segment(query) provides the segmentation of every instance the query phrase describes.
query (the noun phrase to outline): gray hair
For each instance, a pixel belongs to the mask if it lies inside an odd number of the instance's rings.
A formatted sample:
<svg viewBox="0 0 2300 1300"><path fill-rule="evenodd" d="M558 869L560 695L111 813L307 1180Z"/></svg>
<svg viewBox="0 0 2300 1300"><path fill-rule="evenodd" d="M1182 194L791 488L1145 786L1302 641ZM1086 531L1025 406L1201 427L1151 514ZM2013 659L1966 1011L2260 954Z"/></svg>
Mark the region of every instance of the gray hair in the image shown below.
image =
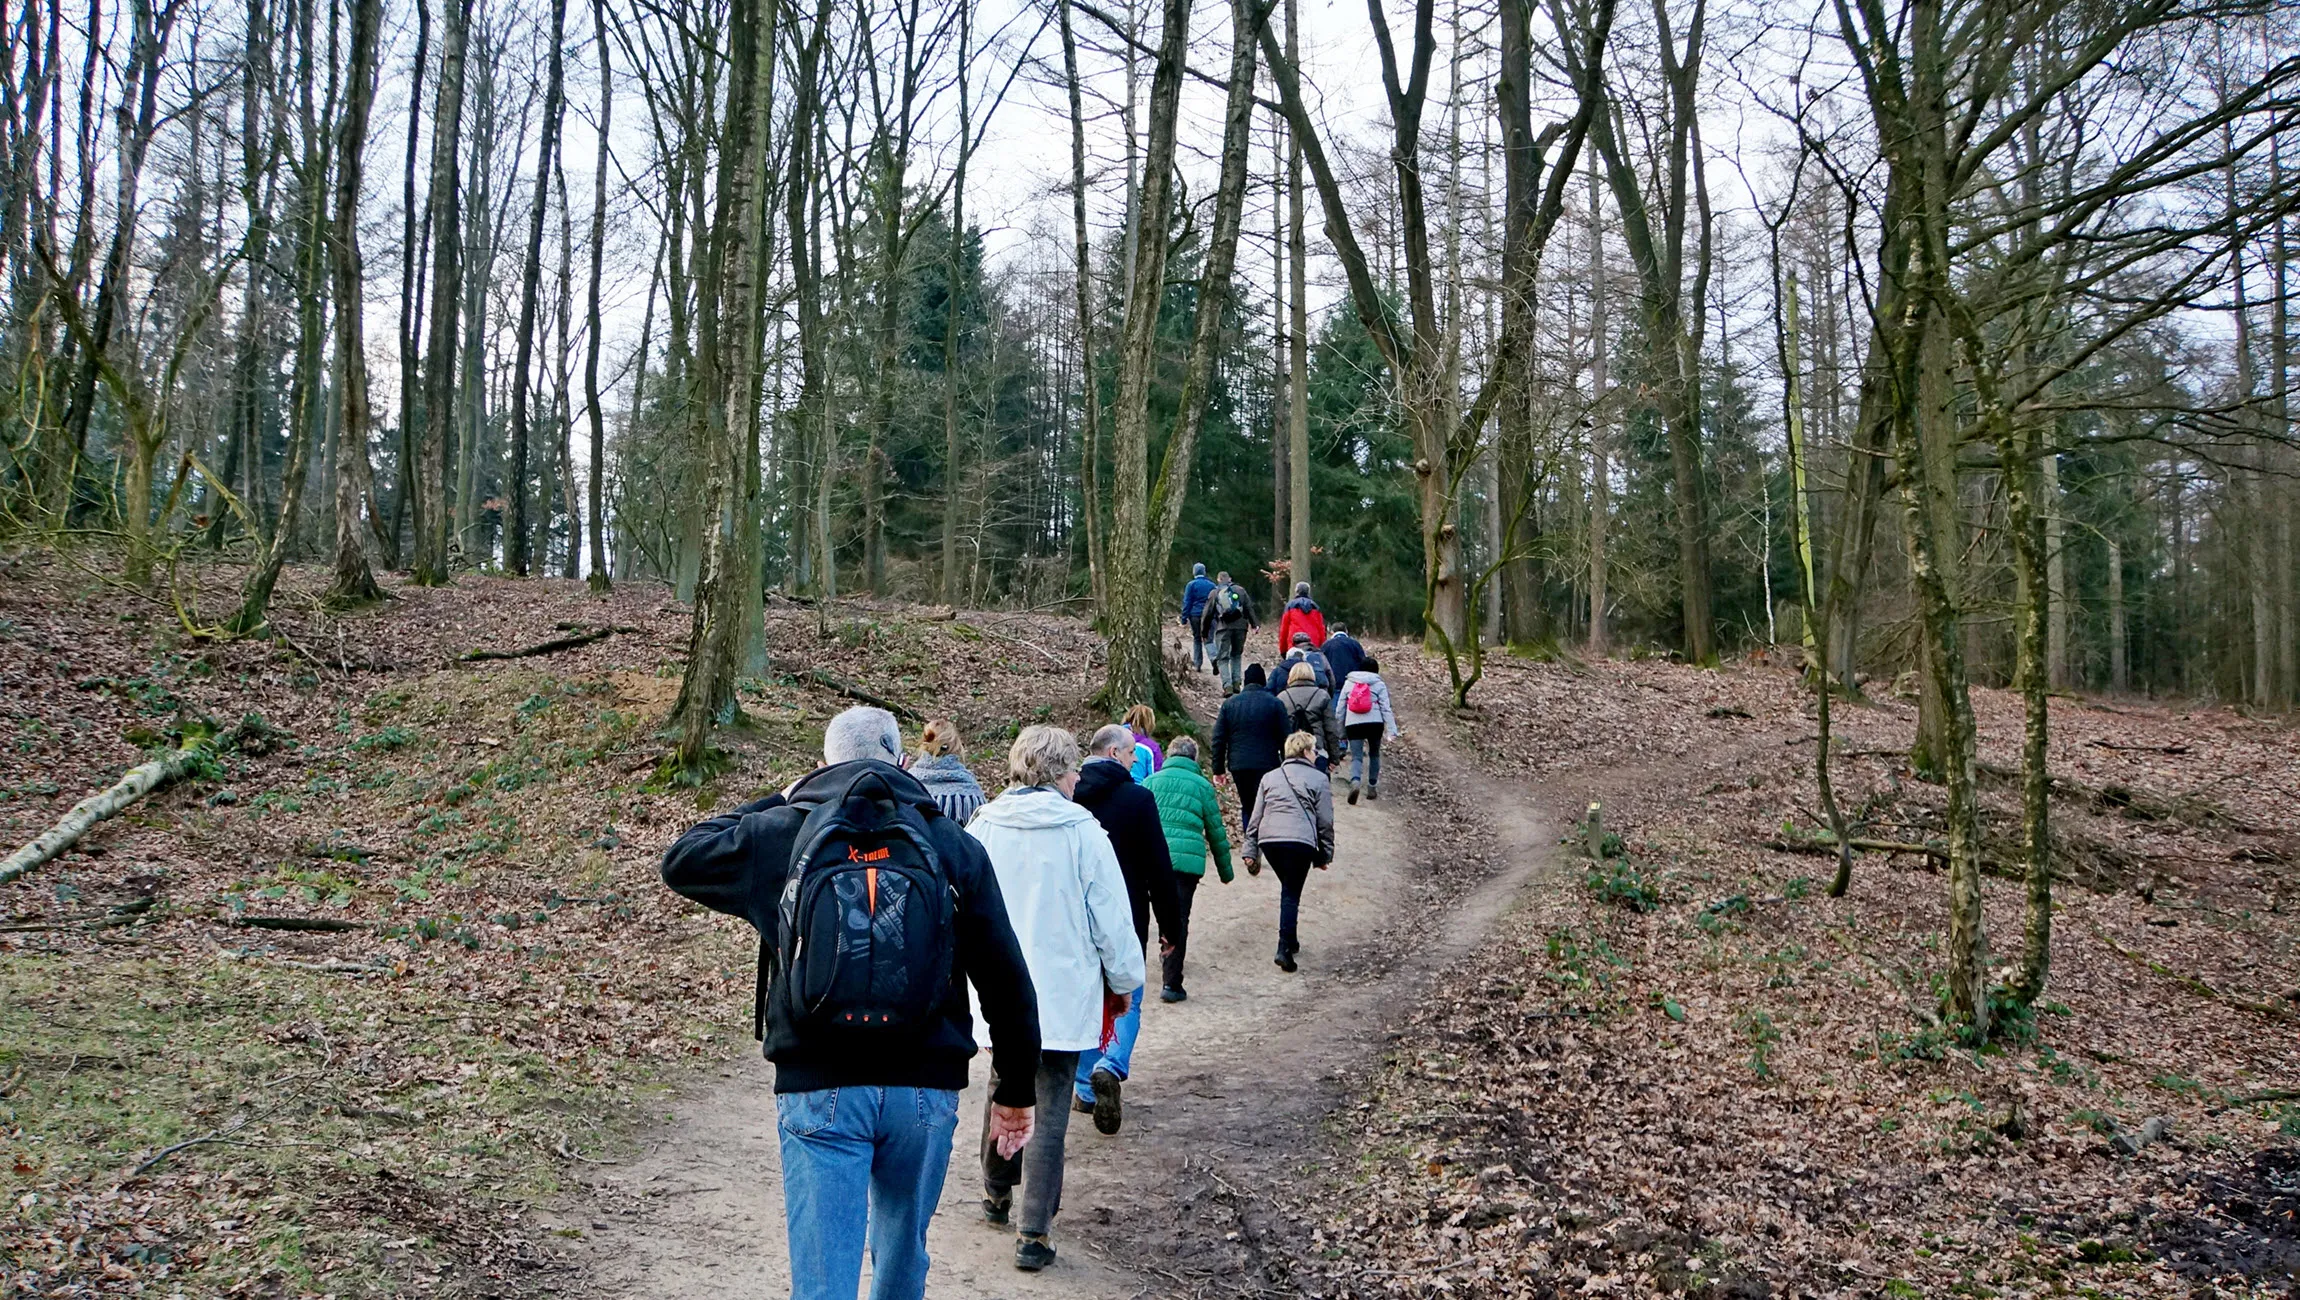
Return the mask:
<svg viewBox="0 0 2300 1300"><path fill-rule="evenodd" d="M1199 748L1195 740L1188 736L1179 736L1168 743L1166 751L1169 757L1196 759L1199 755Z"/></svg>
<svg viewBox="0 0 2300 1300"><path fill-rule="evenodd" d="M827 765L863 760L876 760L889 763L898 763L902 756L902 742L899 725L893 714L883 708L856 706L836 715L825 728L822 754Z"/></svg>
<svg viewBox="0 0 2300 1300"><path fill-rule="evenodd" d="M1089 753L1100 756L1113 749L1117 749L1131 757L1134 747L1138 742L1133 731L1124 724L1114 723L1103 726L1093 733L1087 747Z"/></svg>
<svg viewBox="0 0 2300 1300"><path fill-rule="evenodd" d="M1058 727L1034 725L1022 730L1009 749L1008 766L1010 778L1018 784L1028 786L1050 786L1077 768L1080 756L1077 742L1070 732Z"/></svg>

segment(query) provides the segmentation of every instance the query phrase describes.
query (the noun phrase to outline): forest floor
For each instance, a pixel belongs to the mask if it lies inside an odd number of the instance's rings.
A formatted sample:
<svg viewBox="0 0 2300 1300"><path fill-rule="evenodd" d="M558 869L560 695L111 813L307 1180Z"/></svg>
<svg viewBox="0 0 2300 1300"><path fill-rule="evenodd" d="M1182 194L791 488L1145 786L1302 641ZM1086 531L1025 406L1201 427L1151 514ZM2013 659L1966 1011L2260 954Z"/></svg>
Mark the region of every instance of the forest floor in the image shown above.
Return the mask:
<svg viewBox="0 0 2300 1300"><path fill-rule="evenodd" d="M1266 963L1276 892L1268 879L1202 889L1189 1003L1149 1008L1122 1135L1073 1124L1061 1261L1037 1289L1105 1294L2292 1295L2300 1265L2300 746L2288 724L2213 707L2056 700L2054 760L2065 868L2045 1012L2005 1046L1967 1052L1930 1024L1946 883L1921 855L1861 858L1847 899L1821 896L1833 860L1811 855L1810 706L1787 667L1495 661L1467 719L1443 709L1442 666L1385 645L1410 740L1392 749L1381 802L1342 809L1340 861L1311 882L1303 973L1283 978ZM318 572L290 571L278 606L282 640L217 643L184 636L176 611L103 581L92 559L0 556L0 838L21 842L144 756L179 714L260 715L285 736L146 801L0 895L0 1295L767 1294L783 1266L767 1073L747 1035L751 936L659 887L659 852L691 820L809 768L843 682L961 723L986 778L1021 723L1091 724L1099 640L1074 618L871 606L768 608L769 674L746 681L732 769L703 792L650 788L688 620L664 589L470 578L339 616L317 605ZM1938 822L1938 792L1903 771L1914 707L1884 694L1839 712L1841 798L1877 839L1922 840ZM936 1239L936 1294L1025 1294L1005 1237L974 1220L971 1093ZM1557 838L1596 799L1625 850L1596 871ZM2016 763L2018 700L1979 692L1987 762ZM2018 951L2020 883L1987 882L1996 950ZM528 659L461 661L605 626L604 640ZM2014 790L1991 787L1993 851L2008 858ZM2112 1144L2155 1117L2170 1133L2128 1157ZM223 607L236 574L197 577L200 604Z"/></svg>

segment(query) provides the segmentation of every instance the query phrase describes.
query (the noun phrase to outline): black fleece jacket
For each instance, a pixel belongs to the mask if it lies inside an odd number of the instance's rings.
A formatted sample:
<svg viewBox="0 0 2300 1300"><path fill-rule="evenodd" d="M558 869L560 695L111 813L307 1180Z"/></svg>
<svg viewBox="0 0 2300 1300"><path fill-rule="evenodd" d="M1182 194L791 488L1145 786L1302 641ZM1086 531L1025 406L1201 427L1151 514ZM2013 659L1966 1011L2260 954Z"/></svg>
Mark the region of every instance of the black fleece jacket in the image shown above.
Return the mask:
<svg viewBox="0 0 2300 1300"><path fill-rule="evenodd" d="M1290 728L1286 707L1268 690L1249 686L1225 701L1217 717L1210 745L1211 772L1218 776L1234 770L1265 771L1277 768L1283 762L1282 747Z"/></svg>
<svg viewBox="0 0 2300 1300"><path fill-rule="evenodd" d="M850 1042L828 1043L811 1039L770 1010L764 1036L764 1054L776 1064L776 1092L803 1092L843 1086L899 1086L960 1090L966 1086L969 1061L977 1051L966 988L969 979L979 993L989 1029L999 1105L1032 1107L1040 1048L1036 994L988 857L981 845L941 812L922 783L894 765L864 759L861 764L876 771L898 803L918 818L956 894L955 962L940 1016L915 1039L859 1053ZM781 899L795 839L810 806L845 779L857 763L820 768L793 787L705 821L682 835L663 857L662 874L667 887L715 911L744 918L759 931L763 952L774 944Z"/></svg>
<svg viewBox="0 0 2300 1300"><path fill-rule="evenodd" d="M1133 921L1139 940L1147 944L1149 918L1154 912L1162 935L1170 939L1183 933L1171 857L1154 795L1134 781L1127 766L1109 759L1092 759L1082 766L1071 800L1089 810L1109 836L1127 886Z"/></svg>

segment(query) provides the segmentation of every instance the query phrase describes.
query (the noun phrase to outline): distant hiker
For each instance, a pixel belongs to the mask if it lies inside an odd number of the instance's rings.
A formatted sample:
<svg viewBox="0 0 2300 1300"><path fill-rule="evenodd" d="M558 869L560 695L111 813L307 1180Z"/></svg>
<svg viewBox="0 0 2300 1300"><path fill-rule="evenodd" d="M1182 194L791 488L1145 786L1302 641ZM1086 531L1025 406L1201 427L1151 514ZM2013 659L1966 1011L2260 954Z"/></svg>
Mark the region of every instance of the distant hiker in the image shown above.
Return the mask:
<svg viewBox="0 0 2300 1300"><path fill-rule="evenodd" d="M989 1025L993 1065L985 1144L1008 1154L1023 1149L1033 1130L1032 1072L1041 1050L1038 998L999 880L981 846L942 812L923 784L896 766L902 746L896 720L885 710L855 707L834 718L824 736L825 765L784 790L703 822L682 835L664 856L661 875L669 888L712 909L749 920L762 936L754 1028L774 1064L781 1170L794 1300L855 1300L867 1238L873 1261L873 1300L919 1300L926 1290L926 1232L948 1171L959 1097L976 1047L966 985L972 982ZM888 917L906 922L879 934Z"/></svg>
<svg viewBox="0 0 2300 1300"><path fill-rule="evenodd" d="M1208 599L1214 591L1216 583L1208 578L1205 564L1198 563L1193 565L1193 577L1184 588L1180 613L1181 622L1190 630L1192 638L1193 670L1208 666L1208 657L1205 651L1208 638L1203 627L1203 613Z"/></svg>
<svg viewBox="0 0 2300 1300"><path fill-rule="evenodd" d="M1325 655L1314 646L1307 632L1298 631L1293 634L1291 647L1274 672L1289 681L1292 666L1299 663L1308 663L1316 672L1316 684L1332 693L1337 680Z"/></svg>
<svg viewBox="0 0 2300 1300"><path fill-rule="evenodd" d="M1012 784L979 812L967 830L987 852L1035 988L1044 1049L1028 1061L997 1060L992 1088L1016 1087L1035 1095L1040 1120L1026 1147L983 1143L984 1216L993 1225L1009 1224L1015 1186L1023 1186L1015 1266L1033 1272L1055 1260L1049 1229L1060 1206L1069 1100L1079 1051L1097 1048L1115 1003L1140 990L1145 974L1140 942L1132 937L1123 875L1108 836L1089 811L1066 798L1078 781L1079 749L1069 731L1031 725L1011 745L1007 763Z"/></svg>
<svg viewBox="0 0 2300 1300"><path fill-rule="evenodd" d="M1348 803L1357 804L1361 788L1369 800L1377 799L1382 746L1385 736L1393 739L1399 735L1386 682L1379 674L1378 658L1370 654L1363 657L1363 667L1347 675L1340 692L1343 729L1350 758Z"/></svg>
<svg viewBox="0 0 2300 1300"><path fill-rule="evenodd" d="M964 826L985 801L985 793L965 762L963 739L955 722L948 719L933 719L928 721L922 733L917 757L908 769L926 788L944 814Z"/></svg>
<svg viewBox="0 0 2300 1300"><path fill-rule="evenodd" d="M1164 766L1145 783L1156 802L1174 873L1179 929L1162 948L1162 1002L1186 1001L1184 974L1189 922L1196 890L1204 876L1210 849L1223 884L1234 880L1230 846L1216 790L1199 769L1196 740L1186 736L1175 738Z"/></svg>
<svg viewBox="0 0 2300 1300"><path fill-rule="evenodd" d="M1265 779L1254 817L1247 824L1243 854L1249 873L1257 875L1266 859L1282 886L1275 964L1284 971L1295 972L1300 949L1297 927L1302 890L1311 867L1328 868L1334 857L1335 844L1332 796L1327 776L1311 762L1315 744L1308 733L1298 732L1286 738L1286 762Z"/></svg>
<svg viewBox="0 0 2300 1300"><path fill-rule="evenodd" d="M1130 773L1136 781L1141 781L1160 769L1164 761L1164 751L1154 737L1155 714L1147 704L1137 703L1126 710L1123 721L1135 738L1135 749L1130 764Z"/></svg>
<svg viewBox="0 0 2300 1300"><path fill-rule="evenodd" d="M1218 782L1226 774L1235 778L1239 794L1241 825L1253 815L1259 785L1267 772L1279 766L1288 726L1287 710L1265 686L1264 669L1257 663L1245 669L1245 688L1221 705L1212 735L1209 756L1211 773Z"/></svg>
<svg viewBox="0 0 2300 1300"><path fill-rule="evenodd" d="M1136 741L1127 726L1114 724L1095 731L1071 798L1091 812L1109 836L1121 867L1138 945L1146 949L1149 923L1154 912L1164 944L1178 941L1183 934L1173 872L1155 798L1132 779L1129 769ZM1081 1052L1075 1075L1078 1110L1093 1114L1096 1130L1108 1136L1118 1132L1122 1123L1121 1087L1130 1074L1131 1057L1140 1031L1142 991L1138 986L1115 1024L1112 1040L1100 1050Z"/></svg>
<svg viewBox="0 0 2300 1300"><path fill-rule="evenodd" d="M1284 607L1278 627L1278 653L1284 655L1293 643L1293 635L1297 632L1308 633L1312 645L1322 644L1327 638L1326 624L1320 608L1310 595L1310 583L1300 582L1295 585L1293 595Z"/></svg>
<svg viewBox="0 0 2300 1300"><path fill-rule="evenodd" d="M1329 635L1320 648L1327 661L1334 682L1339 683L1363 665L1366 653L1361 644L1351 635L1339 619L1329 623Z"/></svg>
<svg viewBox="0 0 2300 1300"><path fill-rule="evenodd" d="M1317 684L1315 670L1310 663L1296 662L1290 667L1287 685L1276 697L1285 711L1289 732L1306 732L1312 736L1319 770L1324 771L1343 754L1342 734L1330 692Z"/></svg>
<svg viewBox="0 0 2300 1300"><path fill-rule="evenodd" d="M1240 688L1240 676L1248 633L1258 625L1250 596L1232 580L1229 571L1218 574L1201 616L1207 639L1213 643L1216 667L1222 679L1225 695L1235 695Z"/></svg>

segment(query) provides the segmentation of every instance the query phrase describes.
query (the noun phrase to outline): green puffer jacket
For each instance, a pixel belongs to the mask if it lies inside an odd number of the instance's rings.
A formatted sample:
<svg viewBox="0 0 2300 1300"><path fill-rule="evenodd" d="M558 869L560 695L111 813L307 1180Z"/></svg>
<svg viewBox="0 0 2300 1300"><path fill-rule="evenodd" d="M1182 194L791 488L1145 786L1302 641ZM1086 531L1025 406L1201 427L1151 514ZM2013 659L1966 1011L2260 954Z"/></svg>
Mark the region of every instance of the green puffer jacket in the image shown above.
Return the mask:
<svg viewBox="0 0 2300 1300"><path fill-rule="evenodd" d="M1155 798L1175 872L1202 877L1210 845L1222 882L1234 880L1230 846L1216 789L1201 772L1197 760L1169 755L1164 766L1142 782Z"/></svg>

